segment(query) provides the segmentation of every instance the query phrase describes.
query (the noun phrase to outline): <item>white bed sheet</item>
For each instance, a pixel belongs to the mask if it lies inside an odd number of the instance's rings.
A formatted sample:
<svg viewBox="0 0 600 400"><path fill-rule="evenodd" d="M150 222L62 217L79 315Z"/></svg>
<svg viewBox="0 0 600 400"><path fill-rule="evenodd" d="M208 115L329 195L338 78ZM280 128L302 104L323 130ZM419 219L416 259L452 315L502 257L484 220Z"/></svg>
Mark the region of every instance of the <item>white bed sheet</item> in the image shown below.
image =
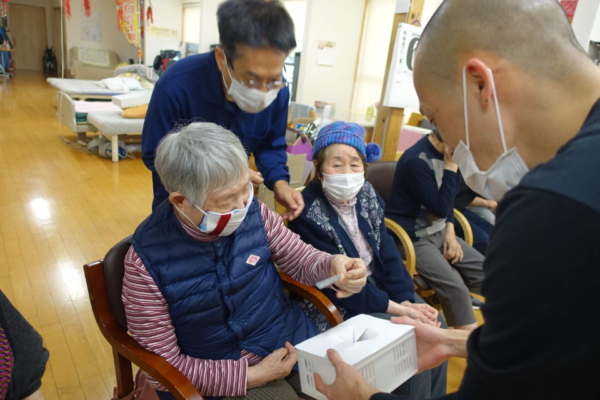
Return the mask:
<svg viewBox="0 0 600 400"><path fill-rule="evenodd" d="M64 83L61 78L47 78L48 83L58 90L62 90L69 95L86 95L109 96L124 94L131 92L116 91L110 90L98 84L99 81L90 80L68 79L64 79Z"/></svg>

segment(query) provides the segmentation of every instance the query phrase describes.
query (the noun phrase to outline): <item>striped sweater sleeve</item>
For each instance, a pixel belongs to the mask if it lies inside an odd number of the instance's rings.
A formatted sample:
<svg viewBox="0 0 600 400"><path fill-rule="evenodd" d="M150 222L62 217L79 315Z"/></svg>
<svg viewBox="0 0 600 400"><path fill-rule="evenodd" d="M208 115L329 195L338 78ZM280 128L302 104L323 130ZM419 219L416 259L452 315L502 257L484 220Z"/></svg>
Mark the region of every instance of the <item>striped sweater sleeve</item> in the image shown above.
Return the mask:
<svg viewBox="0 0 600 400"><path fill-rule="evenodd" d="M301 240L299 235L288 229L283 223L283 219L275 212L269 209L262 201L260 205L266 232L271 252L272 259L282 271L286 273L299 282L313 287L318 282L330 277L330 269L331 261L335 256L316 249L312 246L305 243Z"/></svg>
<svg viewBox="0 0 600 400"><path fill-rule="evenodd" d="M203 396L246 396L247 371L248 365L259 362L261 358L244 351L240 360L208 360L195 358L182 354L180 350L170 316L167 304L156 284L132 246L126 255L122 297L125 308L128 324L128 328L133 338L146 349L162 357L178 369L190 380ZM155 389L165 391L167 390L155 380L148 375L149 382Z"/></svg>

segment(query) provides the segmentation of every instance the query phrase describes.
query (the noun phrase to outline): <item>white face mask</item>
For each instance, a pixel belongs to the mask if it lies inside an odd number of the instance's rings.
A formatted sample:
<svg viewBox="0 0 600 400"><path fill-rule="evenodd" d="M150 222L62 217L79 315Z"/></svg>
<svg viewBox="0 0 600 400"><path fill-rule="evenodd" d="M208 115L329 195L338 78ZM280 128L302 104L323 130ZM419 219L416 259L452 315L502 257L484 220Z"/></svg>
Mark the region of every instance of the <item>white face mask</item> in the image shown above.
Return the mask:
<svg viewBox="0 0 600 400"><path fill-rule="evenodd" d="M327 174L323 173L323 179L322 183L324 189L329 196L335 200L342 202L347 201L355 197L363 186L365 181L364 172L359 173L345 174Z"/></svg>
<svg viewBox="0 0 600 400"><path fill-rule="evenodd" d="M194 206L205 215L198 226L199 230L204 233L214 236L219 236L221 237L230 235L243 223L253 199L253 191L251 187L249 196L245 208L241 209L236 209L227 213L218 213L210 211L205 211L195 205ZM181 213L191 222L195 225L183 212Z"/></svg>
<svg viewBox="0 0 600 400"><path fill-rule="evenodd" d="M500 201L507 191L517 186L521 180L529 170L521 157L515 148L508 150L506 144L498 100L493 75L491 81L496 110L503 147L504 152L487 171L480 171L470 150L468 123L467 98L466 71L466 65L463 71L463 83L465 126L467 143L466 144L461 140L455 150L453 156L467 185L474 191L490 200Z"/></svg>
<svg viewBox="0 0 600 400"><path fill-rule="evenodd" d="M271 89L266 92L257 89L244 87L240 82L233 78L228 67L229 66L225 55L226 68L231 81L231 84L227 90L228 94L231 96L242 111L252 114L258 113L269 107L276 98L280 89ZM225 86L227 86L223 75L222 77Z"/></svg>

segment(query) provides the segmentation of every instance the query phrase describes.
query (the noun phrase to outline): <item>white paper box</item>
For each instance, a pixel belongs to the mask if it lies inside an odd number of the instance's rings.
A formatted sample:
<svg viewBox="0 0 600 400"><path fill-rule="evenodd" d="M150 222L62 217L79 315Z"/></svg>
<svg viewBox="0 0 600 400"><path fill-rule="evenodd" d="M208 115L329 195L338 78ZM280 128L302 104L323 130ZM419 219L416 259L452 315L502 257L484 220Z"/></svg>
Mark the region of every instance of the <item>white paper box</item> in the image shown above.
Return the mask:
<svg viewBox="0 0 600 400"><path fill-rule="evenodd" d="M384 392L390 392L394 390L419 371L418 365L414 327L407 325L398 325L389 321L365 315L359 315L319 335L305 341L296 346L298 354L298 360L302 392L318 399L326 400L326 397L315 389L314 373L318 373L326 384L332 384L335 380L335 369L328 359L326 353L329 348L336 349L344 361L358 369L361 373L372 386Z"/></svg>
<svg viewBox="0 0 600 400"><path fill-rule="evenodd" d="M136 106L142 105L149 104L150 99L152 94L152 90L144 90L142 91L138 91L121 95L112 96L112 102L116 105L123 109Z"/></svg>

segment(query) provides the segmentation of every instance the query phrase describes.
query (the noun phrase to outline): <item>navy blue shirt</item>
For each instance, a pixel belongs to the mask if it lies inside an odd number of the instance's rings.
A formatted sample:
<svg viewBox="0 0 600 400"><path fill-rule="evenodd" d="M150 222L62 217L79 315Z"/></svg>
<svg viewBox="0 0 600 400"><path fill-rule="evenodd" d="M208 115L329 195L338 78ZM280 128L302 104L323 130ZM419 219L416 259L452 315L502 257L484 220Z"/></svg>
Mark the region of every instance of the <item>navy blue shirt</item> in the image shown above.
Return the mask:
<svg viewBox="0 0 600 400"><path fill-rule="evenodd" d="M516 188L508 192L498 205L496 224L492 232L484 264L485 277L480 288L487 301L481 308L486 323L469 336L467 366L460 390L444 399L463 400L600 399L600 323L595 313L600 285L600 150L600 100L593 107L580 132L559 150L555 158L531 170ZM391 395L373 395L372 400L392 400L401 398Z"/></svg>
<svg viewBox="0 0 600 400"><path fill-rule="evenodd" d="M268 108L257 114L252 114L242 111L233 103L228 101L223 90L222 79L213 51L184 58L171 66L161 77L155 86L145 120L142 135L142 158L146 166L153 172L154 196L153 209L168 196L155 170L154 163L156 149L161 139L178 126L185 125L191 122L212 122L229 129L239 137L247 152L254 154L259 171L263 174L266 186L272 189L274 184L280 180L289 181L286 150L287 146L285 135L288 114L289 92L287 87L280 90L276 99Z"/></svg>
<svg viewBox="0 0 600 400"><path fill-rule="evenodd" d="M390 194L386 204L386 216L401 225L414 241L442 230L446 225L446 221L454 223L453 208L454 201L461 179L458 173L444 169L444 155L431 144L427 135L402 154L398 162Z"/></svg>

